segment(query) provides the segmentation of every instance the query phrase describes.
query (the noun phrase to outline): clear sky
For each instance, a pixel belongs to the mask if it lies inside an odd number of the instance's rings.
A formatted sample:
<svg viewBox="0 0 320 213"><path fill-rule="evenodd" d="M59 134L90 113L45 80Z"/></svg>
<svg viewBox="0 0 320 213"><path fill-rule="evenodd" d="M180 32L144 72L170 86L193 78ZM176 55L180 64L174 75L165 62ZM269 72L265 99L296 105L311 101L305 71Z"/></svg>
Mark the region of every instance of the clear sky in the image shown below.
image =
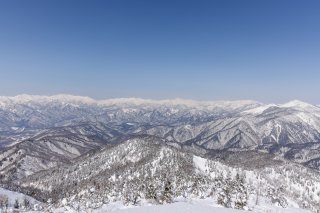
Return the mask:
<svg viewBox="0 0 320 213"><path fill-rule="evenodd" d="M135 97L159 99L174 98L178 97L201 100L217 100L252 99L268 103L281 103L295 98L320 105L320 0L193 0L86 0L27 0L0 0L0 95L14 95L24 93L46 95L64 93L89 96L99 99L119 97Z"/></svg>

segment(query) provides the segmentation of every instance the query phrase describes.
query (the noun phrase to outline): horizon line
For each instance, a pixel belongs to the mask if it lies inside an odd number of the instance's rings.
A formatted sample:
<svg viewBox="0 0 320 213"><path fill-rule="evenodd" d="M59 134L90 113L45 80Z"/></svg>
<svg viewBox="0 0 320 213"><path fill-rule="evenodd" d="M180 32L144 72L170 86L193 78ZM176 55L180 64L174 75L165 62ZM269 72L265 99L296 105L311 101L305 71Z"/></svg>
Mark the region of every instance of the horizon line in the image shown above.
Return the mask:
<svg viewBox="0 0 320 213"><path fill-rule="evenodd" d="M177 98L157 99L148 98L134 97L135 96L129 97L121 97L105 98L99 99L84 95L78 95L67 93L60 93L52 95L38 95L23 93L15 95L8 95L0 96L0 99L15 99L22 98L29 99L42 98L46 98L51 99L49 98L58 99L69 98L78 99L79 102L86 100L86 102L95 102L97 103L110 101L108 102L116 101L124 103L131 101L135 101L148 102L152 104L170 103L176 105L183 104L187 104L188 101L190 105L191 104L196 104L223 103L221 102L228 103L232 103L243 102L259 104L264 105L284 105L295 102L296 103L307 104L315 106L318 106L318 104L311 104L308 102L297 99L293 99L289 101L282 103L267 103L259 101L252 99L237 99L229 100L225 99L215 100L198 100L186 98L176 97ZM72 100L75 101L77 100Z"/></svg>

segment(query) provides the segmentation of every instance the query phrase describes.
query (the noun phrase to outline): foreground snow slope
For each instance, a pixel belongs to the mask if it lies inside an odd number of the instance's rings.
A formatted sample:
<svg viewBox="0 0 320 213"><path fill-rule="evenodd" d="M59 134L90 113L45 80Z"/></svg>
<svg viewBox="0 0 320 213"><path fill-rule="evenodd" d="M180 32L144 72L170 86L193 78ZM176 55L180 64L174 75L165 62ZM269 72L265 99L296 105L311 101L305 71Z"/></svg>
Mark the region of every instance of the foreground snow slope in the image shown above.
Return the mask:
<svg viewBox="0 0 320 213"><path fill-rule="evenodd" d="M6 209L8 212L12 212L14 208L14 206L16 202L19 204L19 208L20 208L24 210L26 209L25 205L25 201L26 199L29 203L30 207L34 208L35 209L40 209L40 206L43 204L31 197L21 193L15 192L1 188L0 189L0 196L8 198L8 208ZM2 210L0 206L0 213L2 213Z"/></svg>
<svg viewBox="0 0 320 213"><path fill-rule="evenodd" d="M298 164L278 160L271 156L263 156L263 153L256 153L252 154L240 153L225 155L229 162L237 161L241 163L229 165L227 162L204 158L164 144L161 138L150 136L137 136L129 139L120 144L87 154L71 164L38 173L21 180L16 186L20 191L34 195L37 199L45 202L49 201L56 207L79 209L85 211L89 209L97 209L106 204L119 201L126 205L137 205L145 200L151 200L155 203L169 203L180 197L193 198L210 198L212 203L216 202L223 206L239 209L255 209L256 202L259 206L267 206L260 200L265 200L274 206L292 207L309 209L316 213L319 208L320 190L319 174ZM266 160L270 164L264 164ZM251 167L245 165L250 163Z"/></svg>
<svg viewBox="0 0 320 213"><path fill-rule="evenodd" d="M195 200L184 202L180 201L172 204L159 205L149 206L129 207L125 207L117 206L119 207L108 205L100 209L92 211L98 213L108 212L117 213L199 213L197 212L206 213L244 213L249 211L239 210L221 207L213 203L212 200L207 199L205 200ZM256 213L311 213L310 211L302 210L303 209L289 208L283 209L283 208L265 205L266 206L261 206L249 212Z"/></svg>
<svg viewBox="0 0 320 213"><path fill-rule="evenodd" d="M252 211L246 211L227 208L222 207L214 203L212 199L177 199L174 203L170 204L158 205L152 205L144 201L141 204L141 206L131 206L133 205L125 206L120 202L112 203L104 205L100 208L96 209L88 209L84 212L98 213L112 212L113 213L199 213L197 212L206 213L244 213L248 212L257 213L312 213L309 211L305 210L291 207L287 208L283 208L272 205L265 200L261 200L261 205L253 207ZM9 202L9 208L7 209L9 212L13 212L14 201L17 200L22 204L23 200L27 198L30 202L31 205L37 207L38 210L26 210L24 207L20 206L24 212L36 213L41 212L49 211L55 213L60 213L64 212L69 213L83 212L84 211L78 211L71 208L67 207L44 209L41 208L42 203L32 198L21 193L15 192L0 188L0 194L8 196ZM2 210L0 207L0 212Z"/></svg>

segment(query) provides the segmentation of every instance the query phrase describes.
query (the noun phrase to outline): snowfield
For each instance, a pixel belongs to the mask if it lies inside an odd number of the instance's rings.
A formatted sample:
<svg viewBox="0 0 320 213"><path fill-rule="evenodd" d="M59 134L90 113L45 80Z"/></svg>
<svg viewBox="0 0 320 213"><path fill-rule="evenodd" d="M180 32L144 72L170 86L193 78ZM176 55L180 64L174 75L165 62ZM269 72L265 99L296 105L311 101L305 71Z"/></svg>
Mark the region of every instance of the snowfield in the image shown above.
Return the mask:
<svg viewBox="0 0 320 213"><path fill-rule="evenodd" d="M285 208L279 207L272 205L265 200L261 200L261 205L257 206L252 206L250 211L238 210L229 208L225 208L217 204L211 199L188 199L182 198L174 200L174 203L161 205L154 205L144 200L137 206L130 205L126 206L119 202L112 203L103 205L101 208L95 209L87 209L84 211L78 211L74 209L67 206L59 208L40 209L42 203L32 198L21 193L15 192L0 188L0 195L7 195L9 202L9 207L7 212L14 212L14 201L17 200L22 204L24 199L28 199L33 206L38 206L39 211L29 211L20 206L20 210L23 212L31 212L29 213L43 212L64 213L62 212L71 213L81 212L102 213L108 212L117 213L199 213L197 212L206 213L243 213L247 212L258 213L313 213L306 210L292 207ZM0 206L0 213L5 212Z"/></svg>
<svg viewBox="0 0 320 213"><path fill-rule="evenodd" d="M117 203L105 205L101 208L98 209L88 210L88 212L97 213L103 213L107 212L118 213L243 213L247 212L258 213L311 213L310 211L304 210L297 208L285 208L271 206L267 204L263 206L257 206L251 211L238 210L229 208L225 208L220 206L216 204L210 199L202 199L204 200L196 199L191 200L178 200L171 204L157 205L153 205L146 203L141 206L124 206L120 203ZM56 213L67 212L72 213L78 212L67 208L60 208L53 211Z"/></svg>

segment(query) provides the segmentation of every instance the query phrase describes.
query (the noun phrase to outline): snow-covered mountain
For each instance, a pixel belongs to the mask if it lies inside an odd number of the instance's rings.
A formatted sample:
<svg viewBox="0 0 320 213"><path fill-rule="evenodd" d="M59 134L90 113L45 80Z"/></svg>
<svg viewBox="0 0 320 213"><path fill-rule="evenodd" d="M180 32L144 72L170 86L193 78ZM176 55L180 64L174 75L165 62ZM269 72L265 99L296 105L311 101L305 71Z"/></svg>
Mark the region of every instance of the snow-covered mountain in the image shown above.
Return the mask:
<svg viewBox="0 0 320 213"><path fill-rule="evenodd" d="M273 157L269 158L269 166L258 166L263 159L258 152L255 156L254 167L248 168L244 165L240 166L232 166L227 159L212 159L195 155L167 145L162 139L152 136L138 136L129 139L111 148L105 148L97 152L84 155L71 164L50 169L46 171L40 172L14 183L12 188L27 193L44 202L50 201L51 208L67 207L79 211L84 211L88 208L99 208L108 203L120 202L126 205L137 205L141 202L147 201L156 204L171 203L173 199L185 197L190 198L211 199L215 203L231 208L250 210L259 209L263 202L283 208L292 207L301 207L315 212L319 209L320 189L319 173L297 164L280 161Z"/></svg>
<svg viewBox="0 0 320 213"><path fill-rule="evenodd" d="M121 122L129 121L136 122L153 122L157 123L166 121L171 122L185 120L197 120L200 118L209 118L214 116L220 116L226 113L233 113L242 111L246 109L250 109L261 104L251 101L215 102L200 102L184 100L171 100L157 101L138 99L116 99L96 101L86 97L71 96L67 95L48 96L36 96L22 95L14 97L0 97L0 114L1 120L0 127L0 131L20 130L23 128L42 128L58 126L82 121L86 121Z"/></svg>
<svg viewBox="0 0 320 213"><path fill-rule="evenodd" d="M78 157L85 153L102 147L108 144L112 144L117 139L123 135L116 130L110 128L103 124L79 123L81 124L62 127L56 127L39 131L36 135L16 144L4 149L0 153L0 172L1 182L18 179L32 174L36 172L50 168L59 165L70 163L73 159Z"/></svg>
<svg viewBox="0 0 320 213"><path fill-rule="evenodd" d="M63 164L89 151L94 150L105 144L121 142L124 137L143 134L154 135L174 144L207 153L217 150L241 151L248 150L262 150L302 164L312 168L320 169L320 107L299 101L292 101L285 104L264 104L253 101L222 101L208 102L177 99L173 100L147 100L134 98L102 100L98 101L87 97L65 95L49 96L39 96L22 95L14 97L0 97L0 174L16 178L20 178L33 173L59 164ZM28 159L27 162L34 162L26 165L24 159ZM5 161L8 157L13 160Z"/></svg>
<svg viewBox="0 0 320 213"><path fill-rule="evenodd" d="M0 182L3 187L22 192L47 203L45 208L70 208L74 210L99 207L114 202L121 202L125 204L136 204L147 200L158 203L164 203L180 197L208 198L223 206L242 209L257 209L260 197L271 205L301 207L316 212L319 208L320 133L320 107L296 100L283 104L264 104L253 101L223 101L207 102L177 99L173 100L148 100L133 98L125 99L95 100L90 98L66 95L48 96L21 95L14 97L0 97Z"/></svg>

